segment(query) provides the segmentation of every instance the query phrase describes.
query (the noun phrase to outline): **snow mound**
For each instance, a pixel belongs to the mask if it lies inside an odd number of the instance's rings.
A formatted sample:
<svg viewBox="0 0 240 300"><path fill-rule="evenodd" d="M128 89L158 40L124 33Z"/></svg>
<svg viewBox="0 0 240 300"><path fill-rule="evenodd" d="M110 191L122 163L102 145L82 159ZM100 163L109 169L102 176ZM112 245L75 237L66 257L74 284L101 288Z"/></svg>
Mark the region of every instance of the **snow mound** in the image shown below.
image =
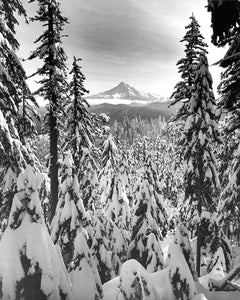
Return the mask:
<svg viewBox="0 0 240 300"><path fill-rule="evenodd" d="M133 259L131 259L124 263L122 266L120 274L120 293L117 299L120 300L143 299L148 300L155 300L153 285L150 275L143 267L140 263Z"/></svg>
<svg viewBox="0 0 240 300"><path fill-rule="evenodd" d="M24 172L19 175L17 182L19 192L15 194L10 214L8 225L4 233L0 242L0 272L2 299L7 299L11 300L20 299L20 295L25 299L41 299L38 297L45 297L44 299L54 300L61 299L61 295L70 295L70 284L66 270L63 265L58 252L52 241L45 224L37 189L39 188L44 177L39 174L34 174L32 169L29 165Z"/></svg>

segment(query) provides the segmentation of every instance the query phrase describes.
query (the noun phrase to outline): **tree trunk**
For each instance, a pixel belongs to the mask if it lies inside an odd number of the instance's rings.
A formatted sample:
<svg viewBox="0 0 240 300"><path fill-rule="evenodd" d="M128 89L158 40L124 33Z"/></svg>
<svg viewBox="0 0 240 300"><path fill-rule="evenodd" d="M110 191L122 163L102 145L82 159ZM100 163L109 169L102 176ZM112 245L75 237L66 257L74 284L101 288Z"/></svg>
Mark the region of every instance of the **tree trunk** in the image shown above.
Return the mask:
<svg viewBox="0 0 240 300"><path fill-rule="evenodd" d="M200 277L201 265L201 224L198 224L197 227L197 243L196 260L196 269L198 277Z"/></svg>
<svg viewBox="0 0 240 300"><path fill-rule="evenodd" d="M58 152L57 145L58 139L57 120L55 116L54 117L54 112L50 110L50 178L51 182L50 186L51 204L51 221L54 216L58 200Z"/></svg>
<svg viewBox="0 0 240 300"><path fill-rule="evenodd" d="M56 70L55 63L55 54L53 50L54 40L54 19L53 8L50 3L48 7L49 11L49 25L48 23L49 29L49 64L51 67L49 73L49 77L50 85L49 89L50 93L49 97L50 107L49 117L50 135L50 181L51 179L50 186L50 190L51 212L51 221L54 216L56 207L58 202L58 139L57 116L57 112L58 108L57 103L57 97L55 89L54 78L55 68Z"/></svg>

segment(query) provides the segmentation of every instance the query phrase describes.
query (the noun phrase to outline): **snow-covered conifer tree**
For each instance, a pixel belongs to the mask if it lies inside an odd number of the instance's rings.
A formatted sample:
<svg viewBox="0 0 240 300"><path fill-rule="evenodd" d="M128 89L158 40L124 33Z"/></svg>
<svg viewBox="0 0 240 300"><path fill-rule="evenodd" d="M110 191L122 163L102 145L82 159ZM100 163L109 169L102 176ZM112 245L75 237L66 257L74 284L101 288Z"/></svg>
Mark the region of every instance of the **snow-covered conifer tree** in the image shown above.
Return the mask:
<svg viewBox="0 0 240 300"><path fill-rule="evenodd" d="M121 229L125 230L129 230L130 228L130 219L131 217L130 212L129 201L126 194L125 189L125 187L122 181L121 175L118 168L116 168L111 181L110 190L107 199L107 203L105 207L107 217L112 219L113 222Z"/></svg>
<svg viewBox="0 0 240 300"><path fill-rule="evenodd" d="M175 238L174 240L175 244L179 245L180 248L183 254L188 265L190 271L195 281L198 281L198 277L196 271L195 265L192 248L191 247L187 229L182 225L178 225L176 229Z"/></svg>
<svg viewBox="0 0 240 300"><path fill-rule="evenodd" d="M79 161L79 165L77 169L78 171L78 177L80 186L81 196L84 205L86 210L90 209L94 209L94 207L99 207L100 205L99 200L98 189L99 185L98 174L98 167L96 163L95 159L91 152L92 152L90 148L82 147L81 152L81 157Z"/></svg>
<svg viewBox="0 0 240 300"><path fill-rule="evenodd" d="M230 45L224 57L219 62L220 67L224 68L218 90L221 96L219 104L223 111L227 113L227 120L224 127L227 141L235 144L232 153L230 153L230 157L231 165L227 159L225 160L229 167L227 174L228 182L221 195L218 212L219 212L219 219L221 226L223 226L230 232L230 223L237 223L234 227L239 227L239 202L238 200L240 196L239 192L240 180L240 155L239 132L240 125L239 122L240 109L239 92L239 87L240 83L239 76L239 61L238 57L240 52L240 38L238 29L231 26L227 23L226 23L216 25L229 25L225 32L222 32L222 36L219 35L219 39L218 46L222 46L228 44ZM226 2L225 0L218 4L221 9L225 9L228 4L238 5L238 2L232 1ZM236 9L234 14L229 15L229 18L224 22L229 22L231 16L237 17L236 21L239 21L239 11ZM225 149L225 150L226 157L228 148ZM228 38L225 37L226 31ZM224 14L227 11L223 11ZM229 30L231 28L234 30Z"/></svg>
<svg viewBox="0 0 240 300"><path fill-rule="evenodd" d="M96 136L100 134L99 123L98 119L89 112L89 105L84 96L88 92L84 86L85 77L82 72L81 68L78 64L79 59L74 58L73 65L71 72L72 79L69 85L70 89L70 99L66 107L67 116L66 123L67 133L65 143L67 149L71 149L74 161L78 171L79 182L85 207L89 208L95 199L90 199L95 197L93 194L97 184L97 169L93 153Z"/></svg>
<svg viewBox="0 0 240 300"><path fill-rule="evenodd" d="M21 108L20 113L19 111L18 121L17 125L20 138L23 144L24 144L36 135L37 131L36 130L36 126L35 122L33 118L36 118L40 122L40 118L38 114L32 106L30 105L29 100L33 100L32 101L37 108L38 104L35 99L30 93L30 89L25 92L29 94L28 98L25 98L25 95L23 96Z"/></svg>
<svg viewBox="0 0 240 300"><path fill-rule="evenodd" d="M222 248L221 247L217 249L217 250L212 256L208 264L207 268L207 272L210 273L214 269L223 273L223 275L226 275L227 271L226 263L224 253Z"/></svg>
<svg viewBox="0 0 240 300"><path fill-rule="evenodd" d="M117 167L112 178L110 189L107 200L107 203L105 207L106 215L108 222L109 231L110 247L113 256L113 260L114 270L117 276L119 272L122 263L126 260L127 254L127 247L129 243L130 237L130 227L131 219L129 203L122 180L121 174Z"/></svg>
<svg viewBox="0 0 240 300"><path fill-rule="evenodd" d="M212 150L214 142L220 142L220 135L217 124L218 117L217 113L215 100L212 88L212 78L208 68L208 64L206 56L203 52L200 56L199 63L195 71L194 86L191 99L188 104L188 114L181 140L184 149L185 161L187 165L185 177L185 195L186 221L190 224L195 224L197 227L198 244L197 259L197 269L199 272L200 264L201 227L201 220L203 210L213 213L216 209L216 204L215 199L218 194L219 182L216 167L216 160Z"/></svg>
<svg viewBox="0 0 240 300"><path fill-rule="evenodd" d="M119 229L117 225L110 219L109 221L108 219L108 228L107 228L110 241L109 246L110 249L112 253L112 267L115 275L118 276L119 274L120 269L122 265L127 259L127 251L129 242L128 237L125 236L124 233L123 229Z"/></svg>
<svg viewBox="0 0 240 300"><path fill-rule="evenodd" d="M159 181L157 173L157 171L158 173L157 166L155 159L154 154L149 152L148 154L147 152L144 162L144 170L147 172L149 176L149 180L152 185L153 185L155 190L159 193Z"/></svg>
<svg viewBox="0 0 240 300"><path fill-rule="evenodd" d="M125 300L138 299L153 300L155 299L154 288L153 283L148 273L136 260L132 259L124 263L121 269L120 276L120 281L119 286L120 292L118 296L118 300Z"/></svg>
<svg viewBox="0 0 240 300"><path fill-rule="evenodd" d="M183 254L182 253L179 246L174 243L172 243L169 247L168 254L169 274L169 278L171 283L172 289L174 295L177 300L179 299L192 300L197 293L196 287L191 273L189 269Z"/></svg>
<svg viewBox="0 0 240 300"><path fill-rule="evenodd" d="M230 240L227 237L224 231L224 226L223 228L222 224L216 216L216 214L212 214L214 215L210 215L211 219L209 228L210 234L208 234L208 239L212 240L209 244L209 251L213 258L214 255L218 250L220 248L222 249L224 256L225 264L227 274L232 269L233 265L233 253Z"/></svg>
<svg viewBox="0 0 240 300"><path fill-rule="evenodd" d="M16 192L17 184L17 177L20 172L26 167L27 163L33 165L34 165L34 159L30 156L28 151L21 142L14 124L13 119L11 122L10 127L0 110L0 155L1 159L0 166L0 182L1 192L0 190L1 204L0 213L2 222L1 223L1 231L5 230L5 223L8 218L12 203L13 196Z"/></svg>
<svg viewBox="0 0 240 300"><path fill-rule="evenodd" d="M36 124L35 120L40 121L40 116L32 105L33 103L35 107L39 107L37 102L29 90L28 86L26 86L23 92L22 101L18 115L18 119L16 124L20 139L22 143L25 147L30 155L37 170L42 171L42 166L37 156L37 149L35 143L37 136Z"/></svg>
<svg viewBox="0 0 240 300"><path fill-rule="evenodd" d="M163 202L159 198L155 198L159 196L155 192L153 186L149 181L149 175L147 172L142 175L140 186L139 184L139 189L136 193L136 199L133 218L131 242L129 246L128 253L128 258L133 258L137 260L147 269L150 264L151 270L155 271L161 269L163 266L163 258L161 249L160 242L163 236L161 231L165 232L166 220L166 214ZM153 257L152 252L153 249L156 250L155 256L158 257L157 259ZM162 210L160 210L157 201L161 206ZM152 258L155 263L155 266L153 266Z"/></svg>
<svg viewBox="0 0 240 300"><path fill-rule="evenodd" d="M113 137L110 133L108 137L105 141L104 141L102 149L102 155L101 153L102 158L101 160L101 164L103 168L107 165L107 162L111 162L109 163L113 166L115 166L116 163L118 158L118 150Z"/></svg>
<svg viewBox="0 0 240 300"><path fill-rule="evenodd" d="M134 237L132 234L132 239L129 245L128 250L128 259L134 259L141 263L149 272L155 272L162 269L164 265L164 260L161 245L160 243L159 230L156 225L158 225L152 220L144 220L144 221ZM149 222L153 221L153 223Z"/></svg>
<svg viewBox="0 0 240 300"><path fill-rule="evenodd" d="M112 258L111 252L109 249L109 241L107 237L106 226L106 224L103 224L103 219L101 215L95 217L95 222L93 238L91 248L92 255L95 262L97 266L100 277L103 284L108 281L112 279L113 275L112 265L111 256Z"/></svg>
<svg viewBox="0 0 240 300"><path fill-rule="evenodd" d="M18 191L14 196L7 228L4 233L0 242L0 252L1 256L0 267L1 289L1 298L10 300L21 299L37 299L35 300L52 299L56 300L65 299L69 299L70 293L70 281L61 257L53 243L46 227L38 193L38 190L44 177L40 174L33 174L33 168L28 165L24 172L20 173L17 180L17 187Z"/></svg>
<svg viewBox="0 0 240 300"><path fill-rule="evenodd" d="M51 228L51 235L54 242L60 245L65 264L68 266L73 258L74 248L74 241L77 235L78 231L82 230L83 225L87 219L85 211L80 194L79 185L74 164L70 150L65 156L61 172L61 181L59 193L59 201L57 206L55 215L52 221Z"/></svg>
<svg viewBox="0 0 240 300"><path fill-rule="evenodd" d="M185 35L181 41L185 43L185 57L179 60L177 63L179 70L178 72L181 74L181 81L176 84L175 89L171 97L174 100L172 105L180 101L184 100L184 102L181 106L175 118L176 119L182 118L186 119L188 108L188 103L192 95L192 87L194 83L195 79L195 69L199 61L199 54L202 52L207 53L206 49L207 45L204 41L204 37L200 34L200 26L197 21L193 14L190 18L191 23L185 27L187 31Z"/></svg>
<svg viewBox="0 0 240 300"><path fill-rule="evenodd" d="M51 184L50 188L51 206L51 219L54 215L58 200L58 149L60 125L60 116L63 112L63 105L66 101L68 84L66 78L66 55L62 46L62 32L67 20L62 14L58 0L37 0L39 7L37 14L32 20L41 22L46 30L40 36L36 41L41 44L30 55L29 59L33 59L37 58L43 61L43 65L31 76L40 75L41 79L39 80L40 88L34 93L49 101L48 110L48 119L50 143L50 174ZM36 1L35 0L31 0L30 2Z"/></svg>
<svg viewBox="0 0 240 300"><path fill-rule="evenodd" d="M67 113L66 128L68 128L67 142L69 145L67 146L72 148L73 156L74 159L77 159L78 153L82 146L89 147L92 143L92 122L90 113L88 111L89 104L84 98L84 94L88 93L84 86L85 76L84 76L78 63L82 59L77 59L74 56L73 66L70 72L72 75L72 79L69 85L70 89L71 100L67 107ZM77 164L76 160L74 164Z"/></svg>
<svg viewBox="0 0 240 300"><path fill-rule="evenodd" d="M86 238L82 232L79 232L74 242L74 254L73 261L69 268L71 281L72 281L72 296L71 300L76 300L80 299L89 300L98 300L103 299L102 285L97 268L87 244Z"/></svg>
<svg viewBox="0 0 240 300"><path fill-rule="evenodd" d="M141 173L139 177L139 180L135 189L135 197L134 201L135 205L134 210L133 227L135 227L138 223L138 227L146 219L153 218L161 231L160 236L165 237L167 230L167 216L164 201L162 197L159 192L159 188L157 180L158 179L154 177L154 173L152 172L151 163L146 163L143 168ZM135 228L133 232L137 229Z"/></svg>
<svg viewBox="0 0 240 300"><path fill-rule="evenodd" d="M0 14L1 18L0 25L1 39L0 54L1 62L0 66L1 72L1 84L0 91L1 95L0 108L3 114L7 119L7 120L13 118L16 122L16 119L21 117L18 114L22 100L23 94L27 99L27 97L34 101L34 105L36 103L32 97L29 89L26 82L26 74L22 65L16 53L19 47L19 43L17 40L15 35L16 31L16 25L18 25L18 21L16 17L16 14L22 15L26 18L26 13L25 9L20 1L16 1L10 0L11 1L2 0L0 3Z"/></svg>
<svg viewBox="0 0 240 300"><path fill-rule="evenodd" d="M8 217L11 206L12 197L16 190L16 181L18 174L26 167L26 163L34 165L34 159L29 152L27 148L23 146L21 138L23 133L19 122L21 118L23 110L22 102L22 98L25 97L29 100L28 104L30 109L30 103L36 105L26 82L26 74L22 65L16 53L19 47L19 43L15 35L18 22L16 14L26 16L26 12L21 2L10 0L11 1L2 0L0 3L0 31L1 35L0 52L0 78L1 82L0 91L0 121L1 151L0 155L1 159L0 164L0 196L3 200L1 207L1 219ZM30 124L34 127L33 123Z"/></svg>
<svg viewBox="0 0 240 300"><path fill-rule="evenodd" d="M110 191L111 182L115 167L117 165L118 159L118 149L115 143L112 135L110 134L103 144L101 166L102 167L99 174L99 191L101 199L100 200L102 205L105 205L107 200L108 195Z"/></svg>

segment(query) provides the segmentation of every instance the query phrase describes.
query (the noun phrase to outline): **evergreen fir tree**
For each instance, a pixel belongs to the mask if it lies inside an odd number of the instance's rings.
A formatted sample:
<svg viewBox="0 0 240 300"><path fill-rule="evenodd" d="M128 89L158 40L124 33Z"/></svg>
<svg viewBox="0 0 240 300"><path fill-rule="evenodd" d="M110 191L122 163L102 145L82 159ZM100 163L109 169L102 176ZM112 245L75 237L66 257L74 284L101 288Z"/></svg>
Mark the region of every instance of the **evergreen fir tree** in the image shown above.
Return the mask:
<svg viewBox="0 0 240 300"><path fill-rule="evenodd" d="M240 84L239 79L239 61L238 59L240 47L240 43L239 30L237 24L239 21L239 5L238 1L222 1L215 5L214 1L208 1L208 9L212 14L212 20L213 33L212 40L213 44L221 47L228 44L230 45L223 59L217 63L226 70L222 73L221 82L218 88L221 96L220 101L220 106L224 111L228 113L227 121L225 127L226 136L229 142L233 136L237 141L229 156L234 158L229 168L228 174L230 174L227 185L225 186L221 196L218 210L220 225L224 227L228 232L233 231L230 227L235 227L239 227L238 223L239 215L238 211L239 185L239 144L238 139L239 131L239 88ZM226 147L224 154L226 158L228 154L227 152L228 148ZM226 223L223 225L223 221L226 216ZM223 164L228 165L225 160ZM230 226L230 223L235 225Z"/></svg>
<svg viewBox="0 0 240 300"><path fill-rule="evenodd" d="M0 92L0 120L1 142L0 181L1 215L1 219L8 217L10 211L13 195L16 191L16 180L19 173L29 164L34 165L34 158L26 147L22 143L22 131L19 125L19 121L23 112L21 106L23 97L29 98L31 104L36 104L26 83L26 75L23 67L16 53L19 47L19 44L15 36L16 30L16 25L18 25L16 14L22 15L26 17L26 12L21 2L9 0L11 1L2 0L0 3L0 31L1 35L0 52L0 77L1 81Z"/></svg>
<svg viewBox="0 0 240 300"><path fill-rule="evenodd" d="M109 249L109 242L107 236L106 228L106 224L103 224L103 217L99 215L99 216L95 215L95 219L93 239L91 249L92 255L95 262L97 266L98 270L101 280L102 284L112 279L113 275L112 265L111 258L111 252Z"/></svg>
<svg viewBox="0 0 240 300"><path fill-rule="evenodd" d="M58 153L60 114L63 112L62 107L67 98L66 90L67 86L66 75L66 68L65 64L66 60L66 55L61 45L62 43L62 32L67 20L62 14L58 0L38 0L39 8L36 15L32 20L41 22L46 29L36 41L41 44L32 53L29 58L30 59L38 58L43 61L43 65L31 76L38 75L43 78L39 82L40 86L35 94L40 96L49 102L48 111L50 146L50 168L51 190L51 216L53 219L58 200ZM31 0L30 2L36 1L35 0Z"/></svg>
<svg viewBox="0 0 240 300"><path fill-rule="evenodd" d="M127 247L129 243L130 237L130 223L131 217L130 212L129 201L126 195L125 188L123 184L119 170L116 168L113 176L109 193L106 206L105 205L106 216L108 220L109 232L110 248L112 252L114 269L116 276L119 272L120 268L122 264L126 259L127 255Z"/></svg>
<svg viewBox="0 0 240 300"><path fill-rule="evenodd" d="M37 133L36 126L35 122L33 118L38 119L36 120L40 121L40 117L36 111L31 105L30 100L33 104L34 102L35 107L39 107L38 104L35 99L31 94L30 90L26 88L23 92L24 94L22 97L21 107L19 113L17 127L18 125L18 130L20 138L22 143L25 144L30 142L32 138L34 138Z"/></svg>
<svg viewBox="0 0 240 300"><path fill-rule="evenodd" d="M78 177L80 185L81 197L86 210L92 209L100 207L100 203L98 191L99 183L98 176L98 172L99 170L97 164L90 148L82 147L81 153L81 157L79 161L78 173Z"/></svg>
<svg viewBox="0 0 240 300"><path fill-rule="evenodd" d="M53 243L45 225L43 213L39 199L38 190L44 177L40 174L33 174L33 168L28 165L24 172L20 173L17 180L17 188L18 192L14 195L13 202L7 228L2 237L0 243L0 251L2 259L0 263L1 293L2 299L34 299L38 300L49 299L67 299L70 295L70 282L64 265L62 259Z"/></svg>
<svg viewBox="0 0 240 300"><path fill-rule="evenodd" d="M212 148L214 142L220 142L220 136L217 125L217 121L218 117L216 111L216 105L212 88L212 78L209 72L207 59L204 53L202 53L199 60L199 63L195 71L194 88L192 95L187 107L189 112L185 125L181 140L185 153L185 159L187 166L185 177L185 195L186 221L190 224L195 224L197 227L198 244L197 261L197 270L200 271L200 259L201 229L201 223L202 213L204 209L212 213L216 210L216 204L215 199L218 194L219 184L216 167L216 160Z"/></svg>
<svg viewBox="0 0 240 300"><path fill-rule="evenodd" d="M182 299L189 300L193 299L197 292L193 278L183 255L181 251L179 246L173 243L169 246L168 254L169 274L169 278L172 288L173 293L175 297L175 299L179 300Z"/></svg>
<svg viewBox="0 0 240 300"><path fill-rule="evenodd" d="M74 241L77 235L78 231L81 231L83 226L87 219L85 211L80 194L78 181L71 153L67 152L64 159L62 168L61 173L61 183L59 193L59 201L57 206L55 215L52 221L51 228L52 226L51 235L53 240L55 244L57 243L61 247L62 253L66 266L70 266L69 265L73 257L74 249Z"/></svg>
<svg viewBox="0 0 240 300"><path fill-rule="evenodd" d="M218 1L212 0L208 0L208 4L207 8L211 13L211 26L213 30L212 41L214 45L222 46L226 44L231 38L234 32L238 30L239 18L239 5L238 1L234 0L224 0Z"/></svg>
<svg viewBox="0 0 240 300"><path fill-rule="evenodd" d="M86 209L93 209L93 205L98 205L97 194L98 181L97 174L98 168L95 161L94 154L96 141L96 137L100 135L100 119L89 112L89 105L84 96L88 92L84 86L85 77L82 72L81 68L78 64L79 59L74 58L73 65L71 72L72 79L69 85L70 89L70 100L67 105L66 109L67 113L66 127L68 130L65 143L66 148L71 150L76 167L78 171L77 174L80 186L82 200Z"/></svg>
<svg viewBox="0 0 240 300"><path fill-rule="evenodd" d="M188 103L192 95L192 90L195 78L195 69L199 61L199 56L201 52L207 53L206 49L207 45L204 41L204 39L200 32L200 26L197 21L193 14L190 18L191 23L185 27L187 31L185 35L181 41L185 43L185 57L179 60L177 64L179 71L178 71L181 75L181 81L176 84L175 89L171 97L173 101L172 105L183 100L184 100L175 118L176 119L185 119L188 114Z"/></svg>
<svg viewBox="0 0 240 300"><path fill-rule="evenodd" d="M136 219L143 220L145 215L149 208L153 217L156 221L160 229L162 238L166 236L167 230L167 217L166 210L163 197L160 193L160 183L157 174L157 170L155 162L154 164L154 159L151 154L147 154L145 158L144 164L140 171L139 178L135 185L134 191L135 195L134 203L135 205L134 210ZM133 220L133 226L135 226L135 220Z"/></svg>
<svg viewBox="0 0 240 300"><path fill-rule="evenodd" d="M239 89L240 84L239 77L239 62L238 58L240 49L240 37L238 32L236 32L231 37L230 46L224 58L220 61L219 65L225 69L222 75L222 79L219 87L219 91L221 96L220 103L221 108L226 111L228 115L225 127L226 137L227 141L230 141L233 147L230 154L231 164L228 164L229 168L228 173L227 183L221 195L218 212L219 212L219 219L221 226L224 226L230 233L230 222L235 223L234 227L239 227L238 218L239 220L239 202L240 170L240 156L239 131L240 125L239 120L240 112ZM227 147L225 150L225 163L229 163L227 160ZM224 222L226 217L226 223Z"/></svg>
<svg viewBox="0 0 240 300"><path fill-rule="evenodd" d="M209 273L215 270L222 272L223 276L226 275L227 271L226 263L224 253L222 248L221 247L217 249L217 250L212 256L209 261L208 268L207 267L207 272Z"/></svg>
<svg viewBox="0 0 240 300"><path fill-rule="evenodd" d="M118 149L115 143L113 136L110 133L108 137L103 144L101 164L103 168L106 167L106 166L109 161L111 165L114 166L115 166L118 159Z"/></svg>
<svg viewBox="0 0 240 300"><path fill-rule="evenodd" d="M128 259L135 259L139 262L150 272L154 272L158 271L162 269L164 265L164 260L161 246L159 237L154 229L153 224L150 223L149 220L145 220L136 234L132 239L128 248Z"/></svg>
<svg viewBox="0 0 240 300"><path fill-rule="evenodd" d="M104 141L103 146L101 157L101 169L98 177L99 179L99 187L100 201L102 205L105 205L106 203L107 198L110 192L111 185L111 181L114 173L115 167L116 165L117 167L118 160L118 156L119 154L118 149L115 143L112 135L110 134L106 140Z"/></svg>
<svg viewBox="0 0 240 300"><path fill-rule="evenodd" d="M11 203L9 203L13 197L13 196L16 191L16 187L17 175L19 171L25 168L26 162L22 153L21 148L21 144L19 139L13 139L10 132L9 127L1 111L0 112L0 146L1 168L1 191L2 189L1 196L1 219L3 220L8 218L11 206ZM11 160L13 162L10 164Z"/></svg>
<svg viewBox="0 0 240 300"><path fill-rule="evenodd" d="M94 122L92 114L88 111L89 105L87 101L83 96L90 91L85 90L84 84L85 78L78 63L81 60L74 57L73 66L72 70L70 72L72 79L69 85L71 101L68 104L66 109L67 113L66 128L68 128L67 141L66 141L68 150L70 147L72 150L74 160L77 167L79 166L79 164L81 149L83 147L90 149L92 146L97 129Z"/></svg>
<svg viewBox="0 0 240 300"><path fill-rule="evenodd" d="M194 280L197 281L198 281L198 277L196 272L195 265L192 248L191 247L189 238L187 230L183 225L178 225L176 229L175 238L174 242L179 246L184 256Z"/></svg>
<svg viewBox="0 0 240 300"><path fill-rule="evenodd" d="M95 144L95 137L100 134L100 121L94 115L89 112L89 105L84 96L88 92L84 86L85 76L84 76L78 63L82 59L76 59L74 56L73 67L70 73L72 75L72 79L69 85L70 89L70 100L67 105L66 109L67 113L67 118L65 126L69 129L66 136L65 147L71 150L76 167L78 171L77 175L79 180L81 195L86 209L90 209L96 201L97 195L96 190L98 186L98 181L97 174L98 168L96 164L94 156Z"/></svg>
<svg viewBox="0 0 240 300"><path fill-rule="evenodd" d="M1 37L0 55L1 61L0 65L1 73L1 80L2 84L0 88L1 97L0 106L2 112L6 118L6 114L16 119L20 104L22 99L22 95L27 94L26 91L30 93L26 83L26 75L21 63L16 54L16 52L19 48L19 44L15 36L16 30L16 25L18 25L18 21L15 15L17 13L26 17L26 12L23 6L19 1L15 1L11 0L9 1L4 0L0 1L1 15L0 27Z"/></svg>
<svg viewBox="0 0 240 300"><path fill-rule="evenodd" d="M151 270L155 271L163 267L163 258L160 243L160 241L166 232L166 214L164 206L162 200L158 194L154 189L149 173L145 172L142 176L138 191L136 193L136 200L134 209L134 213L132 227L132 233L131 242L129 246L128 253L128 258L133 258L137 260L146 268L151 264ZM152 248L154 248L158 251L155 255L159 258L155 260L155 266L153 266L151 261L152 253ZM154 246L149 247L152 243ZM154 234L155 238L150 234Z"/></svg>
<svg viewBox="0 0 240 300"><path fill-rule="evenodd" d="M109 234L109 241L110 239L109 247L112 253L112 264L113 270L115 275L118 276L122 265L127 259L127 251L129 242L129 238L127 234L127 232L122 229L121 229L110 219L108 223L109 227L108 230Z"/></svg>
<svg viewBox="0 0 240 300"><path fill-rule="evenodd" d="M126 261L123 265L121 269L120 277L119 288L118 300L125 300L140 299L151 300L155 299L155 295L153 283L150 277L148 272L144 269L142 265L132 258L131 260Z"/></svg>
<svg viewBox="0 0 240 300"><path fill-rule="evenodd" d="M69 269L72 283L72 296L71 300L76 300L80 299L89 300L98 300L103 299L102 285L97 268L87 244L86 238L82 232L79 232L75 240L74 245L74 255L72 264Z"/></svg>
<svg viewBox="0 0 240 300"><path fill-rule="evenodd" d="M154 153L148 153L145 158L144 165L144 170L148 175L149 181L152 186L153 186L155 192L156 191L159 195L160 193L160 184L158 175L158 171L157 167L156 160ZM156 204L160 205L162 204L158 203Z"/></svg>
<svg viewBox="0 0 240 300"><path fill-rule="evenodd" d="M129 205L129 201L126 194L124 185L123 184L119 170L117 167L112 178L111 185L110 193L108 195L107 199L107 203L105 207L106 214L118 227L119 228L128 231L130 228L130 220L131 218Z"/></svg>
<svg viewBox="0 0 240 300"><path fill-rule="evenodd" d="M17 184L17 176L26 166L28 164L34 165L34 158L25 146L21 143L20 138L16 129L13 119L12 118L9 125L0 110L0 155L1 159L0 166L0 175L1 181L0 185L1 189L0 196L1 201L0 205L1 205L0 211L2 222L1 230L5 230L5 223L9 215L12 203L13 196L16 192Z"/></svg>
<svg viewBox="0 0 240 300"><path fill-rule="evenodd" d="M234 159L232 159L236 156L237 152L239 136L239 132L238 131L228 132L228 126L229 116L230 115L226 114L225 115L221 115L221 118L219 122L219 127L222 134L223 143L220 145L218 153L216 153L216 157L218 162L219 162L219 176L222 189L223 190L225 189L228 184L229 180L229 175L232 173L233 169Z"/></svg>
<svg viewBox="0 0 240 300"><path fill-rule="evenodd" d="M232 269L233 265L233 253L230 240L227 237L225 233L225 229L222 225L222 222L217 217L217 213L219 217L219 213L218 212L210 216L210 220L209 222L210 224L209 229L210 233L207 234L207 238L211 241L209 244L209 252L212 256L212 258L219 248L221 248L223 252L224 256L225 264L227 274Z"/></svg>

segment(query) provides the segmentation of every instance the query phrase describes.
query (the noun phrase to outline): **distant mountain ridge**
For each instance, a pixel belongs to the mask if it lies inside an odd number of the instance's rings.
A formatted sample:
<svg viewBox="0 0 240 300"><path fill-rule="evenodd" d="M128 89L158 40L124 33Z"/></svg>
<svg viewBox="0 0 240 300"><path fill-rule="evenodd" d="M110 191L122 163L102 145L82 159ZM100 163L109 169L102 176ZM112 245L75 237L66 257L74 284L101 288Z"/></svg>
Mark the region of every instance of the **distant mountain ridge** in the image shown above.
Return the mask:
<svg viewBox="0 0 240 300"><path fill-rule="evenodd" d="M149 120L159 118L160 116L167 121L171 118L174 113L179 109L181 104L177 103L173 106L168 106L173 102L171 101L162 102L158 101L156 102L151 102L147 104L139 104L135 105L134 103L131 105L124 104L120 104L114 105L110 103L103 103L98 105L90 106L89 111L98 115L104 113L110 117L111 123L115 121L122 122L125 116L128 116L129 119L132 119L136 117L140 117L143 119ZM41 124L45 115L47 111L46 107L35 108L41 117L41 121L36 120L37 126L37 131L40 132L41 130Z"/></svg>
<svg viewBox="0 0 240 300"><path fill-rule="evenodd" d="M144 93L139 91L133 87L126 83L122 82L120 82L117 86L107 91L101 93L86 97L86 99L120 99L146 101L155 101L161 98L159 97L161 96L154 95L150 93Z"/></svg>
<svg viewBox="0 0 240 300"><path fill-rule="evenodd" d="M94 113L97 115L104 113L109 116L112 123L115 121L122 122L126 115L130 120L136 117L140 117L143 119L148 120L155 119L161 117L167 122L179 108L180 104L177 103L176 105L169 107L172 101L161 102L157 101L158 102L152 102L145 105L138 105L136 106L132 105L120 104L114 105L110 103L104 103L96 105L90 107L90 112Z"/></svg>

